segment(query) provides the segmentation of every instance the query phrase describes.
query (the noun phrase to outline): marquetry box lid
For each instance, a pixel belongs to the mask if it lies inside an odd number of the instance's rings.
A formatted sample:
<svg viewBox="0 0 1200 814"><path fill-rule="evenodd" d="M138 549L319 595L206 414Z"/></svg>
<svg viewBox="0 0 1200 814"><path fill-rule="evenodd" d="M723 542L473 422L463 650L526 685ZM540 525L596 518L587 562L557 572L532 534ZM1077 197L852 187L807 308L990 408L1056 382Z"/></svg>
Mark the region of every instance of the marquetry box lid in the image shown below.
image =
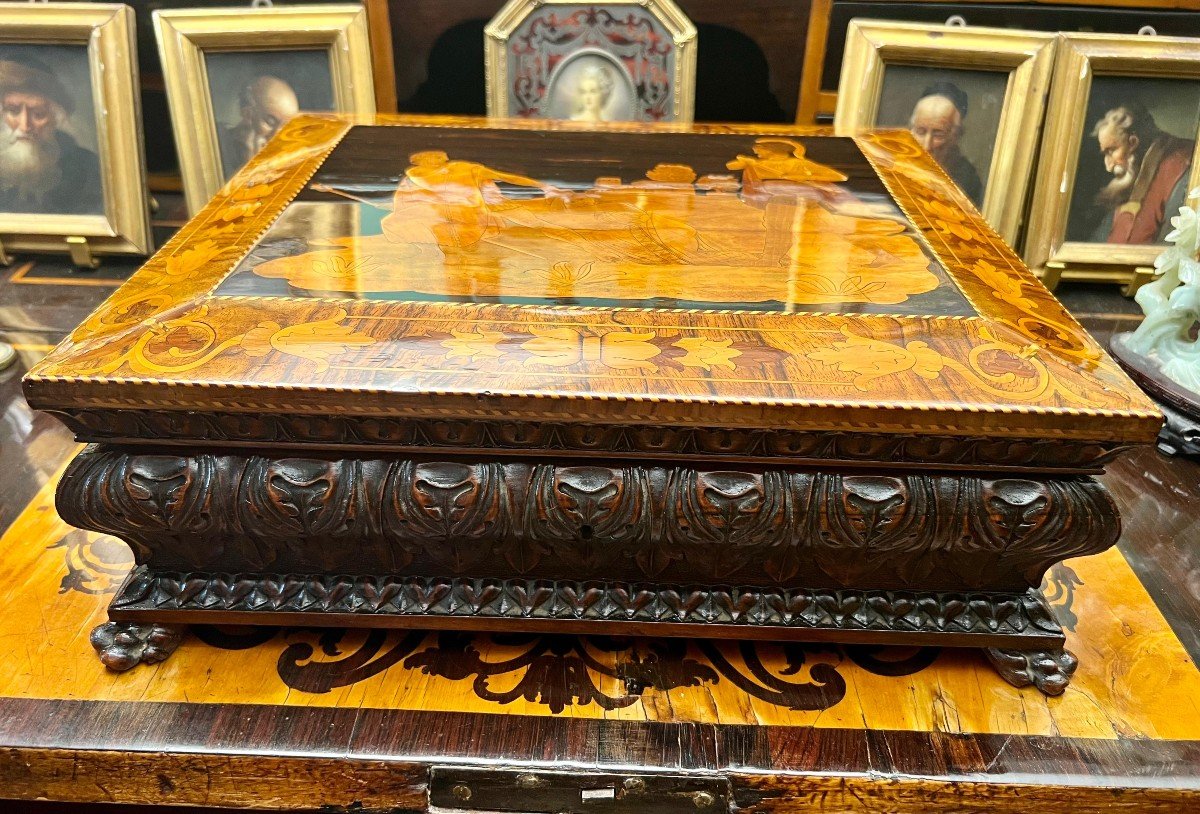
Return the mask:
<svg viewBox="0 0 1200 814"><path fill-rule="evenodd" d="M777 459L1094 469L1115 447L1154 439L1161 415L984 222L931 159L904 133L889 130L847 139L807 128L596 126L455 119L302 117L292 121L244 171L27 377L26 392L34 407L55 411L88 440L283 443Z"/></svg>

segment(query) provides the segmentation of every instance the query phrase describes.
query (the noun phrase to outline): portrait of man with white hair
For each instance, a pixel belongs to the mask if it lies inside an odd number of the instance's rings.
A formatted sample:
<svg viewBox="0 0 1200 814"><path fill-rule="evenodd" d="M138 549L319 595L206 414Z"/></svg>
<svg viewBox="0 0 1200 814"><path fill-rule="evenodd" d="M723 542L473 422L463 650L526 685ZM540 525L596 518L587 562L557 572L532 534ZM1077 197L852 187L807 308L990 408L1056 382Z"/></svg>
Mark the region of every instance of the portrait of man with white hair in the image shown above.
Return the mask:
<svg viewBox="0 0 1200 814"><path fill-rule="evenodd" d="M205 64L215 122L217 144L223 180L228 180L265 146L288 121L302 111L313 112L331 111L334 107L333 77L328 57L320 51L295 50L274 52L240 51L206 53Z"/></svg>
<svg viewBox="0 0 1200 814"><path fill-rule="evenodd" d="M265 75L254 78L246 83L239 92L240 120L231 126L221 128L219 132L219 147L225 178L230 177L246 164L287 121L299 113L300 109L298 98L291 84L275 76Z"/></svg>
<svg viewBox="0 0 1200 814"><path fill-rule="evenodd" d="M89 105L82 105L47 62L29 56L27 47L17 52L0 47L0 210L13 213L36 214L104 214L104 206L99 159L95 152L84 147L67 131L68 119L80 107L85 114Z"/></svg>
<svg viewBox="0 0 1200 814"><path fill-rule="evenodd" d="M1176 136L1161 130L1152 114L1142 102L1130 100L1108 106L1092 127L1090 134L1094 148L1100 151L1106 172L1112 177L1095 196L1096 207L1104 214L1092 234L1092 241L1117 244L1146 244L1163 242L1171 227L1170 220L1185 202L1195 141Z"/></svg>
<svg viewBox="0 0 1200 814"><path fill-rule="evenodd" d="M941 80L924 89L913 108L909 121L909 130L917 140L934 158L978 208L982 205L984 188L978 170L960 149L969 107L968 95L955 84Z"/></svg>

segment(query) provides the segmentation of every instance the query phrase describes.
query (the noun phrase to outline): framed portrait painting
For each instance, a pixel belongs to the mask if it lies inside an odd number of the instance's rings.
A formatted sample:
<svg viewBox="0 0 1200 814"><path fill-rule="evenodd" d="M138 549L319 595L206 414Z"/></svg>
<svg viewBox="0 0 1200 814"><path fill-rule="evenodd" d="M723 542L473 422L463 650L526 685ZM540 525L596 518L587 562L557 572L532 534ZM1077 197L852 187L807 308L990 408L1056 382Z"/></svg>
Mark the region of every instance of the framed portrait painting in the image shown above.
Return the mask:
<svg viewBox="0 0 1200 814"><path fill-rule="evenodd" d="M1200 131L1200 40L1169 37L1065 34L1060 40L1025 250L1025 261L1052 285L1060 279L1125 282L1150 278L1155 258L1164 249L1173 218L1200 182L1200 161L1196 140Z"/></svg>
<svg viewBox="0 0 1200 814"><path fill-rule="evenodd" d="M835 117L835 129L842 134L875 127L907 128L1007 242L1016 243L1020 230L1054 58L1055 34L997 29L854 20L849 25Z"/></svg>
<svg viewBox="0 0 1200 814"><path fill-rule="evenodd" d="M360 5L314 5L289 7L156 10L154 20L188 211L195 213L292 117L301 111L374 114L375 101L366 13Z"/></svg>
<svg viewBox="0 0 1200 814"><path fill-rule="evenodd" d="M576 0L509 0L484 29L488 116L545 119L591 122L614 121L692 121L696 62L696 28L671 0L612 0L606 3L581 3Z"/></svg>
<svg viewBox="0 0 1200 814"><path fill-rule="evenodd" d="M0 240L5 251L70 252L80 265L90 264L92 254L148 254L151 249L148 198L138 96L138 80L132 11L125 5L80 3L0 3Z"/></svg>

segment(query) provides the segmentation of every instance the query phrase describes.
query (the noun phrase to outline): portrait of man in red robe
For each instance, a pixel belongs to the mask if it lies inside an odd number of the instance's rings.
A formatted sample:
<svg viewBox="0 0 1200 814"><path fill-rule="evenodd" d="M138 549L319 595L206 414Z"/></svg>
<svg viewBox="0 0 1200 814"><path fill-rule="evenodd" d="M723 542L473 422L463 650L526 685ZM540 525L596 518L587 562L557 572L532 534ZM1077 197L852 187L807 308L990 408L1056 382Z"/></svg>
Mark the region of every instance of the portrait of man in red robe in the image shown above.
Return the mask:
<svg viewBox="0 0 1200 814"><path fill-rule="evenodd" d="M1096 203L1106 214L1092 234L1093 242L1120 244L1147 244L1164 242L1166 234L1172 229L1170 221L1186 201L1195 142L1172 135L1159 128L1149 110L1142 103L1130 102L1109 108L1095 124L1091 134L1103 158L1105 169L1113 177L1096 195Z"/></svg>

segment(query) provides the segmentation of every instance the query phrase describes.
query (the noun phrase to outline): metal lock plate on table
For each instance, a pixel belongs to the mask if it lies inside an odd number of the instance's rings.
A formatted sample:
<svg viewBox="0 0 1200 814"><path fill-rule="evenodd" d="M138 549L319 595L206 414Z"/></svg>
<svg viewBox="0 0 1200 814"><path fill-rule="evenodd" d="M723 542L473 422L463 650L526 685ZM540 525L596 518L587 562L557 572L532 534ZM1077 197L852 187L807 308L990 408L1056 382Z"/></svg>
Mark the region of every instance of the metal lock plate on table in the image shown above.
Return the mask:
<svg viewBox="0 0 1200 814"><path fill-rule="evenodd" d="M731 794L728 780L715 777L675 776L645 774L602 774L598 773L449 768L436 767L431 770L429 797L431 809L445 810L509 812L533 812L549 814L624 814L635 810L640 814L723 814L730 809Z"/></svg>

